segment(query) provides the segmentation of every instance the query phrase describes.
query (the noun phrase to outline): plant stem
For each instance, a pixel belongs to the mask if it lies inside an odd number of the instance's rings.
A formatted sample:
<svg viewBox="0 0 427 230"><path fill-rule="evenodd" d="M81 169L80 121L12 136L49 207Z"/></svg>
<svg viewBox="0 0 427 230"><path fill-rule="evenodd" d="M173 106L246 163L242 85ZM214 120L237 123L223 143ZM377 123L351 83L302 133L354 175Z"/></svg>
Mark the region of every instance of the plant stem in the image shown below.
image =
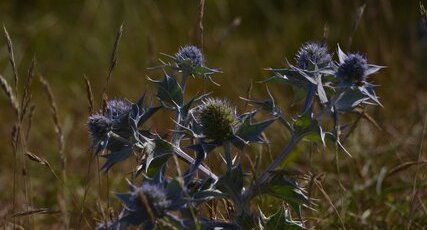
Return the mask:
<svg viewBox="0 0 427 230"><path fill-rule="evenodd" d="M187 163L191 165L195 165L195 160L190 156L188 154L181 150L180 145L181 140L183 136L181 133L174 133L172 137L172 143L176 156ZM216 181L218 180L218 176L217 176L207 168L203 165L199 165L198 168L203 174L209 177L210 177ZM185 93L187 80L189 76L189 74L183 71L182 76L181 85L183 96ZM180 129L180 125L184 125L182 123L182 118L179 110L177 108L175 118L177 123L175 127L175 131L176 130Z"/></svg>
<svg viewBox="0 0 427 230"><path fill-rule="evenodd" d="M182 74L181 84L180 84L182 91L183 95L185 95L186 87L187 80L189 76L189 74L185 71L183 71Z"/></svg>
<svg viewBox="0 0 427 230"><path fill-rule="evenodd" d="M257 181L257 183L252 183L252 185L251 186L243 196L242 203L247 205L249 204L249 200L253 197L254 193L258 190L257 186L259 186L263 184L268 178L270 172L277 168L289 155L295 148L299 142L302 138L302 136L293 134L289 142L288 143L281 152L269 166L264 170L260 176Z"/></svg>
<svg viewBox="0 0 427 230"><path fill-rule="evenodd" d="M286 146L281 152L275 159L263 172L260 176L258 181L261 185L266 180L270 172L271 171L277 168L288 156L295 148L296 146L299 142L301 138L302 137L298 136L293 135L291 138L291 139Z"/></svg>
<svg viewBox="0 0 427 230"><path fill-rule="evenodd" d="M281 112L279 112L279 114L278 118L279 122L283 124L288 130L291 134L294 132L294 129L290 123L286 120Z"/></svg>
<svg viewBox="0 0 427 230"><path fill-rule="evenodd" d="M190 156L184 152L178 147L177 146L173 146L174 148L174 152L175 152L177 157L186 162L189 164L193 165L195 162L195 160ZM199 165L198 168L204 175L210 177L216 181L218 180L218 176L216 175L203 165Z"/></svg>
<svg viewBox="0 0 427 230"><path fill-rule="evenodd" d="M231 153L231 146L229 141L226 141L224 144L224 151L225 159L228 173L229 172L230 172L232 168L233 165Z"/></svg>

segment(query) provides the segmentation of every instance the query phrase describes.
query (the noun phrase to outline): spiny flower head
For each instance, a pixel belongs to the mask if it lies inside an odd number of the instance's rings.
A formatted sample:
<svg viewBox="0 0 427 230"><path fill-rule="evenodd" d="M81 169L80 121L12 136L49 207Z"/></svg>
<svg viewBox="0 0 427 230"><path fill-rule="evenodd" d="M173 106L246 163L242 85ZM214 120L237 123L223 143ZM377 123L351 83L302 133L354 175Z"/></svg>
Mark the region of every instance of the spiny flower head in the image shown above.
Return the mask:
<svg viewBox="0 0 427 230"><path fill-rule="evenodd" d="M136 187L134 191L131 194L129 201L130 204L129 211L136 211L145 210L145 212L149 212L146 205L148 204L150 209L155 215L159 217L163 215L167 209L172 205L172 201L167 198L167 194L164 188L159 185L150 183L143 183L140 187Z"/></svg>
<svg viewBox="0 0 427 230"><path fill-rule="evenodd" d="M233 127L237 124L234 109L227 101L219 99L213 98L209 98L204 100L202 104L197 111L197 116L198 120L201 124L203 133L207 138L215 141L222 142L229 138L233 135Z"/></svg>
<svg viewBox="0 0 427 230"><path fill-rule="evenodd" d="M127 114L131 111L132 107L131 103L127 101L121 100L110 100L108 101L107 102L107 107L106 105L107 111L107 116L111 119L115 119L120 118Z"/></svg>
<svg viewBox="0 0 427 230"><path fill-rule="evenodd" d="M204 57L200 49L194 46L187 46L180 48L180 50L175 54L175 58L177 62L178 66L182 68L189 67L193 68L203 66L204 64ZM186 62L189 62L190 66L185 66Z"/></svg>
<svg viewBox="0 0 427 230"><path fill-rule="evenodd" d="M99 143L105 136L110 130L112 126L112 120L109 118L99 114L95 114L90 116L89 115L88 124L88 129L93 141L93 143Z"/></svg>
<svg viewBox="0 0 427 230"><path fill-rule="evenodd" d="M338 69L337 74L338 78L343 81L346 82L352 82L350 83L357 82L362 83L366 81L366 73L368 69L368 65L367 61L365 57L359 54L349 54L340 65Z"/></svg>
<svg viewBox="0 0 427 230"><path fill-rule="evenodd" d="M309 65L316 65L320 68L328 66L331 63L332 59L331 55L329 54L326 46L319 43L311 42L303 45L299 50L295 57L297 65L298 68L306 70L311 66Z"/></svg>

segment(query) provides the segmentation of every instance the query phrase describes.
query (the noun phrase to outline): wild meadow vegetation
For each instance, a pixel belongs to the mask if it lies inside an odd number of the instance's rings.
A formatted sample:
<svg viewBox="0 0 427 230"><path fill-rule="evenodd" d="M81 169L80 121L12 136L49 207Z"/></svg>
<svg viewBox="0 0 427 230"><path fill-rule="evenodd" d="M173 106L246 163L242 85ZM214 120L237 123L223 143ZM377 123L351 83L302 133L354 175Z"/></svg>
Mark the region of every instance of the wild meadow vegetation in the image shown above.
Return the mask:
<svg viewBox="0 0 427 230"><path fill-rule="evenodd" d="M0 181L3 189L0 195L0 226L5 229L363 229L425 229L427 225L427 188L425 149L427 122L427 54L427 13L422 2L378 1L299 1L291 2L254 0L243 4L236 1L145 1L125 2L87 0L59 3L40 1L24 4L19 1L0 2L0 10L4 35L0 50L0 108L1 130Z"/></svg>

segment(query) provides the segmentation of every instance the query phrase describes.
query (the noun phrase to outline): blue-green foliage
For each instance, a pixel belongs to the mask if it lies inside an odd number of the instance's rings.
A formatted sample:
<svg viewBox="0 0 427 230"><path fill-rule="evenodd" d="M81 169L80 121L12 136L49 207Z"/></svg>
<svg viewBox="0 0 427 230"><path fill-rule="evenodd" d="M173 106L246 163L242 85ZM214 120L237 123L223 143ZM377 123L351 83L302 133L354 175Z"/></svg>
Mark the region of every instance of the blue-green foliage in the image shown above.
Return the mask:
<svg viewBox="0 0 427 230"><path fill-rule="evenodd" d="M172 62L162 62L164 77L159 80L151 80L155 87L158 106L148 106L144 103L145 95L135 103L117 100L106 102L106 111L90 116L88 127L97 153L101 152L106 159L103 170L108 170L117 163L135 157L137 166L134 175L145 178L140 185L129 184L130 192L117 194L118 199L122 202L123 209L114 221L99 225L101 229L125 229L131 226L153 229L159 226L160 220L180 229L299 229L304 228L302 207L310 207L313 203L300 186L297 180L289 177L286 171L277 169L281 164L303 139L325 145L327 140L334 142L345 152L349 154L340 141L340 135L345 131L339 118L344 114L358 110L368 105L381 105L374 91L376 86L368 82L368 77L384 67L368 64L363 56L356 54L347 55L338 47L338 61L334 62L326 46L318 43L305 43L295 57L296 65L289 64L286 68L270 69L272 76L263 82L269 84L284 83L305 91L305 100L301 105L301 112L290 119L278 108L272 95L268 90L269 98L264 100L243 99L254 106L254 110L239 114L229 99L208 98L208 94L193 96L191 100L186 100L185 87L191 76L212 80L213 74L220 72L206 66L205 58L199 49L193 46L183 47L174 56L166 55ZM264 134L274 121L283 125L288 131L291 137L284 148L263 171L250 174L250 170L236 160L233 152L240 151L253 144L266 144ZM144 123L148 120L160 109L174 113L175 124L168 136L153 133L144 128ZM211 220L199 211L210 202L221 199L230 202L232 208L224 220ZM254 211L254 199L260 196L271 196L287 204L270 216L265 216L262 210ZM214 173L202 164L208 154L212 154L214 149L222 150L225 160L224 167L215 167ZM170 160L175 156L189 164L188 171L183 171L167 167L175 163ZM259 122L255 119L261 110L265 111L270 115ZM299 221L292 220L291 213L298 214ZM325 123L333 123L333 128L327 129ZM171 172L166 177L166 171Z"/></svg>

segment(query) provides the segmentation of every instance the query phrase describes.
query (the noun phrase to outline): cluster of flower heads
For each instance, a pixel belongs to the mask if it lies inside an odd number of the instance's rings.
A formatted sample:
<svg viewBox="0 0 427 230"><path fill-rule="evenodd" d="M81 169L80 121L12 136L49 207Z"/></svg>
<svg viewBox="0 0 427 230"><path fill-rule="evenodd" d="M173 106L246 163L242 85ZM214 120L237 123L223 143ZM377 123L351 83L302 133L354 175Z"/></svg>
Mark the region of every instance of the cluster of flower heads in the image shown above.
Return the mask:
<svg viewBox="0 0 427 230"><path fill-rule="evenodd" d="M111 100L107 101L105 114L99 113L94 114L88 117L88 127L90 135L91 136L93 145L97 145L106 140L108 132L113 130L118 131L120 128L120 124L125 121L130 112L132 108L131 103L126 101L120 100Z"/></svg>
<svg viewBox="0 0 427 230"><path fill-rule="evenodd" d="M131 226L141 226L145 229L154 229L156 225L156 220L164 217L167 215L172 215L171 212L184 208L186 203L182 198L182 191L179 186L176 185L177 181L168 181L163 176L164 171L160 171L155 179L147 179L142 182L140 186L136 186L129 182L128 183L130 192L126 193L118 193L117 198L123 203L123 209L116 220L106 223L102 223L97 229L125 229Z"/></svg>
<svg viewBox="0 0 427 230"><path fill-rule="evenodd" d="M266 194L279 197L292 206L293 211L299 212L299 207L311 203L296 184L281 175L276 177L273 171L285 158L278 157L261 175L259 185L244 188L244 175L241 165L236 165L232 159L231 144L240 150L252 143L266 143L262 135L265 129L278 119L290 130L293 139L296 143L306 135L318 132L324 145L324 137L328 134L340 145L338 136L333 136L337 131L324 132L319 117L313 115L312 105L315 97L319 98L321 108L325 110L325 114L337 116L337 112L350 111L363 104L380 104L374 92L374 86L366 81L368 76L377 72L383 67L369 64L364 56L356 53L346 55L338 46L338 56L339 62L335 62L326 45L313 42L303 45L295 56L296 65L285 69L271 69L275 75L264 82L278 80L305 90L307 94L303 112L299 115L297 120L287 121L276 106L272 97L267 101L248 101L270 112L273 118L256 123L252 121L258 110L238 115L235 107L226 100L201 95L185 103L185 83L188 76L202 76L210 79L212 74L218 72L205 66L205 59L201 51L195 46L187 46L182 48L173 56L166 55L173 60L172 64L163 62L162 68L172 70L182 74L181 84L167 73L163 81L153 81L157 88L157 97L161 106L142 110L143 97L136 105L122 100L112 100L107 102L103 113L94 114L89 117L88 128L94 144L108 149L107 161L103 168L108 170L112 165L129 157L135 149L146 149L140 168L145 168L144 175L145 179L139 187L129 184L130 193L117 194L123 205L122 211L116 220L100 226L100 229L124 229L132 225L148 229L156 229L156 219L167 219L184 229L192 228L201 223L203 229L240 229L253 228L258 223L261 229L266 229L270 226L293 227L301 228L303 221L299 223L293 222L287 212L279 213L279 222L274 218L264 218L263 214L246 213L251 199L257 195ZM194 220L194 212L190 217L188 207L197 208L197 205L217 198L232 200L237 210L230 223L213 221L202 218ZM159 108L175 111L177 120L170 142L141 129L140 124L147 120ZM217 176L210 171L206 175L211 177L201 182L194 178L196 170L200 168L210 150L223 146L227 170L223 176ZM192 139L192 144L184 149L195 151L195 158L190 160L191 168L180 178L165 179L164 175L169 157L173 154L186 158L191 157L180 149L180 141L185 138ZM109 142L109 135L113 133L125 140L126 144Z"/></svg>
<svg viewBox="0 0 427 230"><path fill-rule="evenodd" d="M368 73L369 67L366 57L358 53L353 53L346 55L339 49L339 53L341 53L342 57L337 65L336 76L339 81L348 83L352 83L363 84L366 80L367 76L372 73ZM297 67L303 70L314 70L314 65L319 69L329 68L333 68L334 64L332 59L332 55L328 51L327 46L323 44L314 42L310 42L305 44L301 47L297 53L295 58Z"/></svg>
<svg viewBox="0 0 427 230"><path fill-rule="evenodd" d="M306 97L303 109L301 115L310 111L316 96L322 105L330 106L332 110L345 111L349 111L366 104L372 104L381 105L374 91L375 85L369 83L367 77L377 72L384 67L371 64L368 64L366 57L360 54L356 53L345 54L338 45L338 62L333 61L331 52L329 53L326 45L312 42L303 45L295 56L296 65L289 64L289 68L281 69L269 69L274 72L274 76L264 81L265 83L277 80L291 85L306 91ZM333 90L326 90L328 88Z"/></svg>

